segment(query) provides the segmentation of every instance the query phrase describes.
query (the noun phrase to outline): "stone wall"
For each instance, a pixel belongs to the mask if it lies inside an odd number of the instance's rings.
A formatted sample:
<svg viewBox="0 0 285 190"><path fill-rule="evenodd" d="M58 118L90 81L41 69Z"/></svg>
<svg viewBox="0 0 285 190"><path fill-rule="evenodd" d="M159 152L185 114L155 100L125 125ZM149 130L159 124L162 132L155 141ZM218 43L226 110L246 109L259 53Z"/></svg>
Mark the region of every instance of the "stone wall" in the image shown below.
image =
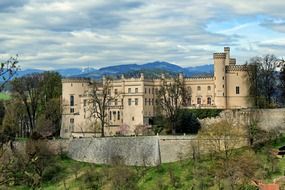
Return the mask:
<svg viewBox="0 0 285 190"><path fill-rule="evenodd" d="M121 159L127 165L158 165L162 163L166 163L173 162L188 158L192 158L195 154L201 154L208 153L214 146L211 146L212 141L208 139L199 140L194 136L151 136L147 137L116 137L94 138L88 138L74 139L69 143L68 156L73 159L86 162L102 164L111 164L117 161L116 159ZM248 145L246 139L238 139L234 144L233 148L237 148Z"/></svg>
<svg viewBox="0 0 285 190"><path fill-rule="evenodd" d="M208 118L200 120L202 127L205 126L225 120L232 122L235 126L247 125L254 121L257 122L258 126L263 129L266 130L273 130L271 129L284 130L285 128L285 109L283 108L281 109L252 109L230 110L226 110L220 113L220 116L213 118Z"/></svg>
<svg viewBox="0 0 285 190"><path fill-rule="evenodd" d="M70 140L66 139L58 139L54 140L45 140L41 141L41 142L46 144L47 150L53 154L57 155L61 153L65 153L68 152L68 151ZM13 146L14 146L16 150L22 152L22 151L26 151L26 141L15 141L14 143L13 141Z"/></svg>
<svg viewBox="0 0 285 190"><path fill-rule="evenodd" d="M159 142L157 137L107 137L103 138L88 138L74 139L70 142L68 152L68 156L73 159L86 162L102 164L112 164L119 161L127 165L157 165L161 163L160 159L159 150Z"/></svg>

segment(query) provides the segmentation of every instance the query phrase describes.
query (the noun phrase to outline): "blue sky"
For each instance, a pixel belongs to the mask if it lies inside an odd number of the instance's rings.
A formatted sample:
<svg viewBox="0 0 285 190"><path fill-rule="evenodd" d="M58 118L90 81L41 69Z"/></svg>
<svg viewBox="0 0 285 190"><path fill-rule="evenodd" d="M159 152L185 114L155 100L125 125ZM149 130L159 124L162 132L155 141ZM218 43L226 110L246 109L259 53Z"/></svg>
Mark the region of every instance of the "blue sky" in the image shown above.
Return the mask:
<svg viewBox="0 0 285 190"><path fill-rule="evenodd" d="M30 68L51 69L81 67L88 66L98 68L113 65L136 63L140 64L157 60L170 62L185 67L212 63L212 53L222 51L224 46L230 46L233 56L237 58L238 63L242 64L252 57L267 54L274 54L279 57L284 57L285 43L285 2L281 0L241 0L237 1L225 0L213 0L209 1L197 0L88 0L81 1L70 0L0 0L0 17L1 21L0 28L0 58L2 62L17 53L22 69Z"/></svg>

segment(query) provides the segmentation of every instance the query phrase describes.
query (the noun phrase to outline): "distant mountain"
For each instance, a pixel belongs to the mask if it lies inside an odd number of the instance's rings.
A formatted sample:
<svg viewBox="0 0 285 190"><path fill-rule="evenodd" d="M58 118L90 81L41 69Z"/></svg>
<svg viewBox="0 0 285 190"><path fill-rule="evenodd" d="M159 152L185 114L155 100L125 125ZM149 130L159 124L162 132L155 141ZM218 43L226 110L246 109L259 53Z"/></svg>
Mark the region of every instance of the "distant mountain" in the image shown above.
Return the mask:
<svg viewBox="0 0 285 190"><path fill-rule="evenodd" d="M54 70L64 77L71 77L77 75L84 74L97 71L96 69L92 68L81 68L83 69L77 68L68 68L66 69L62 69ZM21 77L25 75L36 73L42 73L48 70L32 69L27 69L25 70L21 70L16 73L16 77ZM52 69L51 71L53 71Z"/></svg>
<svg viewBox="0 0 285 190"><path fill-rule="evenodd" d="M104 75L115 76L119 76L122 74L135 76L142 72L143 73L152 78L158 75L158 74L165 73L170 75L171 76L178 73L182 73L186 76L207 75L212 75L213 73L213 65L206 65L194 67L190 67L184 68L177 65L166 62L155 61L155 62L148 63L140 65L136 64L132 64L113 66L105 67L93 72L76 75L76 77L98 78L102 77Z"/></svg>
<svg viewBox="0 0 285 190"><path fill-rule="evenodd" d="M71 68L54 70L60 73L64 77L74 77L95 78L100 78L104 75L107 75L117 77L123 74L127 77L136 77L140 75L140 73L144 73L146 78L156 78L163 73L167 76L173 76L179 73L183 73L184 75L189 77L192 76L208 76L213 74L213 65L205 65L193 67L188 67L184 68L177 65L166 62L157 61L139 65L137 64L131 64L112 66L102 68L97 70L93 68ZM22 70L18 72L16 76L19 77L29 74L34 73L40 73L45 72L45 70L33 69L28 69L26 70Z"/></svg>

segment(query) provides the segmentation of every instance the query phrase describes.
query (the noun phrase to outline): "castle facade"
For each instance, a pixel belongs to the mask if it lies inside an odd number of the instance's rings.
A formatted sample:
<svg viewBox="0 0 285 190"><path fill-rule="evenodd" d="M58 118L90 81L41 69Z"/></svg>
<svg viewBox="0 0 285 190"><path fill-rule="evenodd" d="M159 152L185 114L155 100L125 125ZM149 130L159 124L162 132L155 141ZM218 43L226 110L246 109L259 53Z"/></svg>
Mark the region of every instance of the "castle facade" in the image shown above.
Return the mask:
<svg viewBox="0 0 285 190"><path fill-rule="evenodd" d="M180 74L179 76L189 90L191 90L191 95L189 104L189 108L201 108L236 109L246 108L250 107L248 99L249 91L247 65L236 65L236 59L230 57L230 47L225 47L223 53L213 53L214 65L214 76L210 77L196 77L187 78ZM107 112L108 114L108 125L105 129L106 135L114 135L120 130L122 125L128 126L129 133L133 133L136 125L149 125L151 118L155 116L156 104L156 99L157 93L162 81L163 75L158 79L145 79L143 74L138 78L126 78L122 75L121 79L113 80L110 92L115 98L108 106ZM61 137L68 138L72 136L76 137L85 136L94 136L97 132L101 132L98 129L99 125L96 119L90 117L87 92L90 91L92 81L89 79L70 79L62 79L62 105L63 109L62 118Z"/></svg>

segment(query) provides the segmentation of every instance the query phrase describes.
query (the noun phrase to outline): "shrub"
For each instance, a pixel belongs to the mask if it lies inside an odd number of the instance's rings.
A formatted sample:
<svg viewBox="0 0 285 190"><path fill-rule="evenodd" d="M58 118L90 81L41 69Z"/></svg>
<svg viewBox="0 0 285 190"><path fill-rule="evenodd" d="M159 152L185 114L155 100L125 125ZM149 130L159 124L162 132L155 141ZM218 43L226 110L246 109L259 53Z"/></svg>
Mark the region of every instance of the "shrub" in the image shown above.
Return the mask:
<svg viewBox="0 0 285 190"><path fill-rule="evenodd" d="M221 109L190 109L189 111L197 118L202 119L210 117L215 117L219 116L220 112L224 111Z"/></svg>

